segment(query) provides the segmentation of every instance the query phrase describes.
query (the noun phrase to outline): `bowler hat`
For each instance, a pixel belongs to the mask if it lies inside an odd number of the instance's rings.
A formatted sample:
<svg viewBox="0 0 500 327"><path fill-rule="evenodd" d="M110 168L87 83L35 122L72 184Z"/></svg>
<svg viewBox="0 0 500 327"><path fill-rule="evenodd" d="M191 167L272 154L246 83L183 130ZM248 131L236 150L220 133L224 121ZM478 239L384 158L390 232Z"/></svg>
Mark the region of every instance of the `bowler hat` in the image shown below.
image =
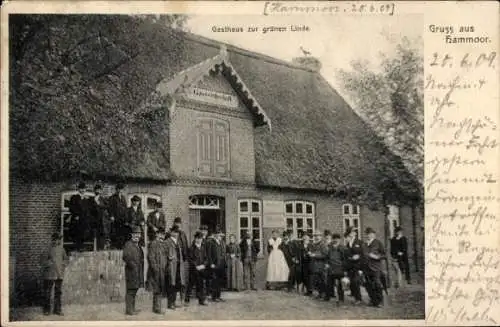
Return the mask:
<svg viewBox="0 0 500 327"><path fill-rule="evenodd" d="M367 227L365 231L366 234L376 233L374 229L370 227Z"/></svg>
<svg viewBox="0 0 500 327"><path fill-rule="evenodd" d="M196 233L195 231L194 238L197 238L198 239L203 237L203 234L199 231L197 231Z"/></svg>
<svg viewBox="0 0 500 327"><path fill-rule="evenodd" d="M80 182L78 185L78 189L85 189L86 188L86 184L84 182Z"/></svg>
<svg viewBox="0 0 500 327"><path fill-rule="evenodd" d="M134 226L131 231L131 234L141 234L142 232L141 228L138 226Z"/></svg>
<svg viewBox="0 0 500 327"><path fill-rule="evenodd" d="M396 233L403 230L401 226L397 226L395 229L395 231Z"/></svg>
<svg viewBox="0 0 500 327"><path fill-rule="evenodd" d="M57 240L62 239L62 234L60 233L56 232L52 234L52 240Z"/></svg>
<svg viewBox="0 0 500 327"><path fill-rule="evenodd" d="M136 195L134 195L131 199L132 202L140 202L141 199Z"/></svg>
<svg viewBox="0 0 500 327"><path fill-rule="evenodd" d="M324 235L325 237L329 235L332 235L332 232L331 231L327 229L327 230L324 231Z"/></svg>
<svg viewBox="0 0 500 327"><path fill-rule="evenodd" d="M181 223L181 218L179 217L175 217L174 222L175 223Z"/></svg>

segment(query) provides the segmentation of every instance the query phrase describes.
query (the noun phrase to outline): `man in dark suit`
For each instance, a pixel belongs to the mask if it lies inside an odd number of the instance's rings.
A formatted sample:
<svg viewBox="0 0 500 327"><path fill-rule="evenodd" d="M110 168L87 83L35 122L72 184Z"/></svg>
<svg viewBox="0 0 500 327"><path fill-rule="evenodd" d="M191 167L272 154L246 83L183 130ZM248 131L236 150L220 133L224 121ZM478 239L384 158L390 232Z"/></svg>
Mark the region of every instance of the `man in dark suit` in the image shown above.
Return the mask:
<svg viewBox="0 0 500 327"><path fill-rule="evenodd" d="M145 222L144 215L140 206L141 199L136 195L134 195L131 200L131 206L127 210L127 215L126 220L124 225L129 231L138 226L141 230L141 235L140 246L144 246L144 228Z"/></svg>
<svg viewBox="0 0 500 327"><path fill-rule="evenodd" d="M296 265L299 263L297 250L295 242L290 241L290 237L291 233L286 230L283 234L283 241L280 246L280 250L281 249L285 257L285 259L289 268L289 276L288 280L287 289L289 292L293 290L295 285L297 281L296 278Z"/></svg>
<svg viewBox="0 0 500 327"><path fill-rule="evenodd" d="M125 313L128 315L137 315L140 310L136 310L135 303L136 296L138 289L144 287L144 254L142 249L139 245L139 241L142 233L140 227L136 226L132 229L130 239L124 246L122 256L125 263L125 269L126 291L125 302L126 306Z"/></svg>
<svg viewBox="0 0 500 327"><path fill-rule="evenodd" d="M243 263L243 274L244 286L246 290L250 289L256 291L255 282L256 265L258 253L260 252L260 245L258 241L253 240L247 231L244 236L239 245L240 246L242 265Z"/></svg>
<svg viewBox="0 0 500 327"><path fill-rule="evenodd" d="M125 196L123 192L124 188L123 184L120 183L116 185L115 192L109 199L108 204L109 211L111 224L110 238L111 238L112 247L118 249L122 249L129 235L129 231L127 227L126 229L125 223L127 216L127 202Z"/></svg>
<svg viewBox="0 0 500 327"><path fill-rule="evenodd" d="M184 270L182 272L184 280L188 283L189 275L189 267L188 263L189 253L189 245L186 233L182 229L182 221L180 217L175 217L173 224L173 226L177 229L179 234L178 239L179 245L182 252L182 257L185 262L184 266ZM186 291L185 287L183 287L180 294L182 299L184 300L186 296Z"/></svg>
<svg viewBox="0 0 500 327"><path fill-rule="evenodd" d="M344 235L346 242L346 267L350 281L350 286L351 294L355 300L355 304L359 304L362 302L361 291L360 292L361 283L363 256L363 244L357 237L357 230L351 227L348 227Z"/></svg>
<svg viewBox="0 0 500 327"><path fill-rule="evenodd" d="M90 229L89 220L89 202L85 195L86 190L86 186L83 182L78 184L78 193L70 197L69 209L71 214L71 235L76 247L76 251L82 251L85 241L91 233Z"/></svg>
<svg viewBox="0 0 500 327"><path fill-rule="evenodd" d="M375 307L381 307L383 300L383 287L381 282L382 268L382 261L385 257L385 250L382 242L376 239L376 233L372 228L368 227L365 232L367 235L367 241L363 249L366 262L365 268L367 283L367 291L370 297L371 305Z"/></svg>
<svg viewBox="0 0 500 327"><path fill-rule="evenodd" d="M405 274L406 280L408 284L411 284L411 280L409 266L408 249L408 245L407 238L403 234L403 229L399 226L394 229L396 234L391 240L390 247L391 257L396 261L400 271ZM398 277L398 281L401 285L401 277L399 272Z"/></svg>
<svg viewBox="0 0 500 327"><path fill-rule="evenodd" d="M95 195L89 199L89 210L90 212L92 229L97 240L97 249L100 250L104 249L108 249L110 245L110 225L111 223L108 210L108 204L106 199L102 195L102 186L96 183L94 190Z"/></svg>
<svg viewBox="0 0 500 327"><path fill-rule="evenodd" d="M147 219L148 233L147 231L148 237L148 241L151 242L155 239L156 232L162 227L165 231L166 225L166 221L164 213L161 210L162 206L162 202L158 202L157 201L155 210L148 215Z"/></svg>
<svg viewBox="0 0 500 327"><path fill-rule="evenodd" d="M63 315L61 303L62 287L64 272L69 260L63 247L62 240L62 235L58 233L54 233L52 236L52 243L49 250L44 255L42 258L42 272L43 284L44 300L43 311L45 315L49 315L51 312L51 300L52 290L54 287L54 304L53 313L57 315Z"/></svg>
<svg viewBox="0 0 500 327"><path fill-rule="evenodd" d="M221 231L217 229L212 238L208 239L206 244L207 256L207 262L209 266L210 270L211 278L211 283L212 301L217 302L223 302L221 295L222 283L223 283L225 267L225 250L222 245L221 236Z"/></svg>
<svg viewBox="0 0 500 327"><path fill-rule="evenodd" d="M311 273L310 278L312 278L310 284L312 285L313 289L318 291L318 299L324 298L325 294L324 295L325 288L324 284L325 278L325 266L328 253L328 249L324 242L322 238L323 234L319 231L315 231L313 235L313 242L309 249L308 254L311 259L310 265L311 269L310 268Z"/></svg>
<svg viewBox="0 0 500 327"><path fill-rule="evenodd" d="M147 258L148 258L147 286L149 291L153 292L153 312L157 314L163 314L161 306L162 298L166 293L167 289L166 277L167 259L165 248L166 248L164 243L165 231L163 227L159 227L156 231L155 238L151 241L149 245Z"/></svg>
<svg viewBox="0 0 500 327"><path fill-rule="evenodd" d="M184 260L182 256L182 251L179 240L179 230L177 226L173 226L170 231L170 237L165 241L167 260L167 295L168 309L175 310L175 305L177 292L181 292L181 301L185 300L184 299L182 292L186 284L185 275L183 274L184 268Z"/></svg>
<svg viewBox="0 0 500 327"><path fill-rule="evenodd" d="M189 280L186 292L185 304L189 304L190 300L190 296L192 292L193 287L197 288L196 289L196 294L198 301L200 305L206 305L206 294L205 283L206 273L208 266L207 258L205 249L203 245L203 234L199 231L197 231L194 236L194 240L189 252L189 269L190 273Z"/></svg>
<svg viewBox="0 0 500 327"><path fill-rule="evenodd" d="M334 296L334 291L336 287L337 290L338 302L344 302L344 293L341 280L344 276L345 266L345 249L340 243L340 238L341 238L339 234L328 235L327 237L332 239L328 246L328 252L327 263L328 275L327 284L328 284L326 297L325 298L327 301Z"/></svg>
<svg viewBox="0 0 500 327"><path fill-rule="evenodd" d="M311 235L307 233L303 233L302 241L298 243L299 249L298 247L299 255L299 260L301 268L301 282L303 286L306 290L305 295L308 296L312 295L312 291L313 285L311 284L312 280L311 275L312 275L311 268L311 259L308 253L310 251L311 243L310 239Z"/></svg>

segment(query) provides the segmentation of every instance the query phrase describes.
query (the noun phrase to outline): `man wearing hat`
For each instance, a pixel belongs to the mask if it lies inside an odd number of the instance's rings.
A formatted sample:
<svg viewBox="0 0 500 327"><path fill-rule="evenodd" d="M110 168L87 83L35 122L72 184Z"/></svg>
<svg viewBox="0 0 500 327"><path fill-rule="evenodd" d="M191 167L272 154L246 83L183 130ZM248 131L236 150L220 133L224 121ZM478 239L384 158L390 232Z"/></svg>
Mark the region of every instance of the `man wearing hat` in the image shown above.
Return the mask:
<svg viewBox="0 0 500 327"><path fill-rule="evenodd" d="M368 227L365 231L367 237L367 241L364 248L364 252L366 263L367 291L370 297L371 305L377 307L381 307L383 300L383 287L381 281L383 271L382 270L382 261L385 257L385 250L382 242L376 239L376 231L372 228Z"/></svg>
<svg viewBox="0 0 500 327"><path fill-rule="evenodd" d="M327 288L325 300L329 301L330 297L334 297L334 293L335 287L337 290L338 302L344 302L344 293L342 285L342 278L344 277L345 265L345 248L341 245L340 240L341 238L339 234L330 235L326 236L331 239L331 241L328 246L329 252L328 250L327 267L328 271Z"/></svg>
<svg viewBox="0 0 500 327"><path fill-rule="evenodd" d="M125 243L123 250L122 257L125 264L125 276L126 292L125 301L126 307L124 312L128 315L137 315L139 311L135 307L136 296L138 289L144 287L144 254L141 247L139 245L139 241L143 232L139 226L134 226L131 231L130 240Z"/></svg>
<svg viewBox="0 0 500 327"><path fill-rule="evenodd" d="M188 263L189 251L189 245L186 233L182 229L182 221L180 217L175 217L173 225L178 231L178 241L180 248L182 252L182 260L185 261L184 268L182 272L183 278L187 283L189 276L189 267ZM181 296L183 300L186 295L186 290L184 286L188 284L183 284L181 291Z"/></svg>
<svg viewBox="0 0 500 327"><path fill-rule="evenodd" d="M346 243L345 261L347 273L350 280L350 284L351 296L353 296L355 300L355 304L360 304L362 301L361 293L360 289L361 285L362 270L363 252L363 244L357 237L357 230L352 227L348 227L344 235Z"/></svg>
<svg viewBox="0 0 500 327"><path fill-rule="evenodd" d="M205 249L203 245L203 235L201 231L197 231L194 236L193 244L190 249L189 254L189 268L190 274L187 288L186 293L185 303L189 304L190 300L190 296L194 286L196 289L196 294L198 301L200 305L206 305L205 298L206 300L206 287L205 283L206 273L208 266L207 258Z"/></svg>
<svg viewBox="0 0 500 327"><path fill-rule="evenodd" d="M221 291L223 283L224 278L225 266L225 248L223 248L222 239L222 233L220 230L216 230L212 238L208 239L206 244L207 258L207 262L209 266L209 271L211 276L211 280L210 284L212 301L217 302L222 302L221 295Z"/></svg>
<svg viewBox="0 0 500 327"><path fill-rule="evenodd" d="M51 312L51 297L52 290L54 287L54 304L53 313L59 315L63 315L61 304L62 286L65 269L68 263L68 258L62 244L62 235L59 233L53 233L51 246L42 258L42 275L43 281L44 303L43 310L45 315L49 315Z"/></svg>
<svg viewBox="0 0 500 327"><path fill-rule="evenodd" d="M313 241L309 249L309 256L311 259L311 263L310 261L311 268L310 270L311 274L310 278L312 278L311 283L313 290L318 291L318 299L324 297L325 285L324 286L325 276L325 267L326 261L328 254L328 248L323 241L323 233L317 230L313 234Z"/></svg>
<svg viewBox="0 0 500 327"><path fill-rule="evenodd" d="M407 283L410 284L411 282L409 267L408 250L408 243L406 238L403 234L403 229L399 226L395 228L395 236L391 239L390 244L390 250L397 276L397 286L401 286L402 278L401 273L403 272L405 275Z"/></svg>
<svg viewBox="0 0 500 327"><path fill-rule="evenodd" d="M71 237L75 243L76 249L78 251L82 251L85 240L90 232L89 228L88 215L89 215L88 200L85 195L86 189L86 184L82 182L77 185L78 193L71 196L69 204L69 209L71 216L71 220L70 231Z"/></svg>
<svg viewBox="0 0 500 327"><path fill-rule="evenodd" d="M110 227L111 223L108 211L107 201L102 195L102 187L99 183L94 186L94 196L90 198L89 203L89 209L93 228L92 229L96 236L97 240L97 249L100 250L109 248L110 244Z"/></svg>
<svg viewBox="0 0 500 327"><path fill-rule="evenodd" d="M108 202L111 225L111 231L110 235L112 246L113 248L122 249L129 235L129 230L126 228L125 223L127 215L127 201L123 192L125 186L121 183L118 183L115 188L115 193L110 197Z"/></svg>
<svg viewBox="0 0 500 327"><path fill-rule="evenodd" d="M288 279L287 288L288 292L290 292L294 289L294 285L297 283L296 277L296 273L298 262L298 255L296 245L291 239L291 231L283 231L283 241L279 247L282 251L285 257L289 270L289 275Z"/></svg>
<svg viewBox="0 0 500 327"><path fill-rule="evenodd" d="M257 290L255 283L256 265L258 253L260 252L260 243L252 238L249 232L247 231L240 242L239 247L240 245L241 258L243 266L243 270L244 290Z"/></svg>
<svg viewBox="0 0 500 327"><path fill-rule="evenodd" d="M162 204L159 200L155 205L155 210L149 214L147 218L148 234L148 238L149 242L153 241L155 238L157 232L161 227L165 232L166 225L166 221L165 216L161 209L162 208Z"/></svg>
<svg viewBox="0 0 500 327"><path fill-rule="evenodd" d="M165 247L164 243L165 231L164 227L158 227L155 233L155 236L149 245L147 259L148 257L147 287L153 294L153 312L157 314L162 314L162 305L161 307L162 298L166 293L166 278L167 258L165 254Z"/></svg>
<svg viewBox="0 0 500 327"><path fill-rule="evenodd" d="M184 258L183 258L179 240L179 230L177 226L173 226L170 231L170 237L165 242L165 247L167 259L167 267L166 271L167 279L167 304L168 309L175 310L175 304L177 296L177 292L181 292L181 301L185 300L184 299L182 291L186 282L184 271Z"/></svg>
<svg viewBox="0 0 500 327"><path fill-rule="evenodd" d="M141 230L141 236L140 245L144 247L144 228L145 222L144 215L140 206L141 199L135 194L131 199L131 205L128 209L127 213L127 217L124 225L129 231L135 227L139 227Z"/></svg>

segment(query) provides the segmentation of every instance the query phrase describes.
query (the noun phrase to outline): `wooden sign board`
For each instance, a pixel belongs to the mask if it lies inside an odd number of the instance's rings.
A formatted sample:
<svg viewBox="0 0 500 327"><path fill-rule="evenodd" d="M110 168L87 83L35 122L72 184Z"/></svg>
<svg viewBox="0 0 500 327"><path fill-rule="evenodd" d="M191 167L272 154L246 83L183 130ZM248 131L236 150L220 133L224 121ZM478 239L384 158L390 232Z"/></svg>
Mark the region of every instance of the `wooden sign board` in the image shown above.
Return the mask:
<svg viewBox="0 0 500 327"><path fill-rule="evenodd" d="M195 100L207 103L229 107L236 108L238 107L238 101L237 97L231 94L224 93L200 88L194 87L187 92L187 96L192 99Z"/></svg>
<svg viewBox="0 0 500 327"><path fill-rule="evenodd" d="M285 226L284 204L283 201L263 201L263 227L268 228L284 228Z"/></svg>

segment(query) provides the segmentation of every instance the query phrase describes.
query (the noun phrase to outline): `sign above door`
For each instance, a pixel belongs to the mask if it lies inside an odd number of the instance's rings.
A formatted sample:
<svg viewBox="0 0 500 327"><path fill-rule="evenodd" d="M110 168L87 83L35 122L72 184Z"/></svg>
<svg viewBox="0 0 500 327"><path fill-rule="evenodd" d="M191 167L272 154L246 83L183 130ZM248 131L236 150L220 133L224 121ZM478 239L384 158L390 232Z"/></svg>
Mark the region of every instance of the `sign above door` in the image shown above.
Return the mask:
<svg viewBox="0 0 500 327"><path fill-rule="evenodd" d="M220 105L233 108L238 108L238 100L237 96L230 94L214 91L196 87L191 87L187 92L187 97L193 100L199 101L216 105Z"/></svg>

